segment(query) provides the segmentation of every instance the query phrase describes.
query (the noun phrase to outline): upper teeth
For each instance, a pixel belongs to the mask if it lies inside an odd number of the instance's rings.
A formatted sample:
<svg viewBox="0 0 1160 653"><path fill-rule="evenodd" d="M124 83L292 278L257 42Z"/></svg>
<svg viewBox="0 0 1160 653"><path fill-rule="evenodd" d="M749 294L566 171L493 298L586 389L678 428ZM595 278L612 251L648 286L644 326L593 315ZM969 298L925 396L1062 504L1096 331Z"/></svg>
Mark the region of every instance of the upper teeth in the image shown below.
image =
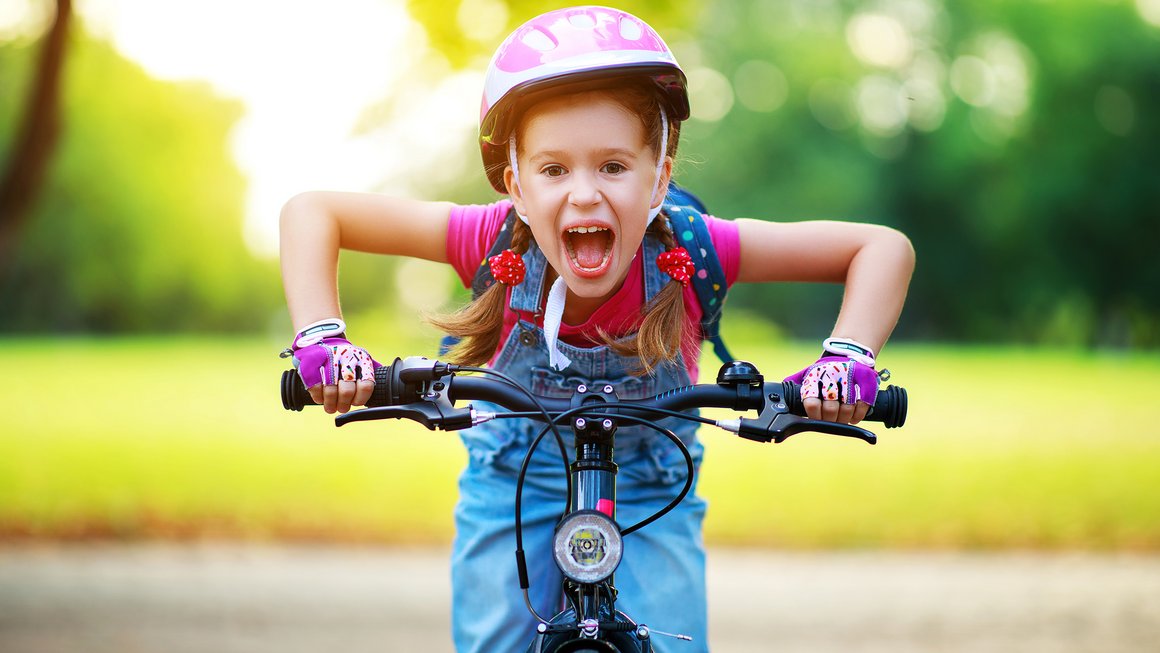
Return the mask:
<svg viewBox="0 0 1160 653"><path fill-rule="evenodd" d="M603 227L593 226L581 226L569 228L567 231L571 233L590 233L607 230L607 229Z"/></svg>

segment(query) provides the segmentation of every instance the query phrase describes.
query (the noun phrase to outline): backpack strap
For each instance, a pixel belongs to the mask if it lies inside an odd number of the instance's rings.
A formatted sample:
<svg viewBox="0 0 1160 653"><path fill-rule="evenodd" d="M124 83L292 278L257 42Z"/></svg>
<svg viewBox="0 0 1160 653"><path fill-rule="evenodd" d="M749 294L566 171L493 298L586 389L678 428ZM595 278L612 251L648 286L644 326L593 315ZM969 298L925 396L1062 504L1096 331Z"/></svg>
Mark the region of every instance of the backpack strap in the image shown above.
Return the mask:
<svg viewBox="0 0 1160 653"><path fill-rule="evenodd" d="M472 296L473 300L483 294L495 281L490 268L489 259L510 248L513 236L514 225L518 217L513 206L509 211L490 249L481 262L473 278L472 285Z"/></svg>
<svg viewBox="0 0 1160 653"><path fill-rule="evenodd" d="M724 364L734 360L720 334L720 322L727 291L726 277L712 241L704 215L706 211L704 204L693 194L671 183L664 204L664 210L668 217L677 242L687 250L697 271L693 276L692 283L703 313L701 321L702 338L712 343L714 352Z"/></svg>

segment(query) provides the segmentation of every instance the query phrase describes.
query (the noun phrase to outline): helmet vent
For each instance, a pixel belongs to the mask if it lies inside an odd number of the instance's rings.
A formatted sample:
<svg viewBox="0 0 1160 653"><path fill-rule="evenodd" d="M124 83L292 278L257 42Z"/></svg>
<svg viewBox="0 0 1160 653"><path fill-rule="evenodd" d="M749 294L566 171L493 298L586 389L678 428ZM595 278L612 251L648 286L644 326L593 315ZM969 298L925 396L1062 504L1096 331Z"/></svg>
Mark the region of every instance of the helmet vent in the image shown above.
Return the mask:
<svg viewBox="0 0 1160 653"><path fill-rule="evenodd" d="M640 24L633 20L626 18L621 18L619 26L620 34L622 38L632 41L639 40L643 34L643 29Z"/></svg>
<svg viewBox="0 0 1160 653"><path fill-rule="evenodd" d="M586 13L577 13L569 16L568 19L573 26L579 29L585 29L590 30L596 27L596 21L592 16Z"/></svg>
<svg viewBox="0 0 1160 653"><path fill-rule="evenodd" d="M554 38L547 33L539 29L531 29L520 39L523 43L534 50L542 52L547 52L553 50L557 44Z"/></svg>

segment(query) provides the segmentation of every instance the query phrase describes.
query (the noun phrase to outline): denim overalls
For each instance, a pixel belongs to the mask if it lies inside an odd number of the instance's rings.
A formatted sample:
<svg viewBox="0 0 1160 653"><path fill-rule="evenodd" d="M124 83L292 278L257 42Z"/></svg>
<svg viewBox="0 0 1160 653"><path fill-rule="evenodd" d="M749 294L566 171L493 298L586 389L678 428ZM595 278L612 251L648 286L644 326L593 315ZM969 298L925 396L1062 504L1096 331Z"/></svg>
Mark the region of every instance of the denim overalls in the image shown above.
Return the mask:
<svg viewBox="0 0 1160 653"><path fill-rule="evenodd" d="M534 636L536 622L524 605L515 565L514 502L517 473L528 448L543 426L529 420L496 420L460 432L470 457L460 480L452 563L454 641L458 653L523 653ZM692 643L656 636L652 640L655 651L693 653L707 650L705 563L701 528L706 502L692 491L677 508L655 522L625 537L624 557L613 578L620 595L616 607L638 622L659 630L691 635ZM493 367L510 376L538 395L568 397L579 383L601 387L611 383L620 399L638 399L690 383L682 359L659 366L647 378L630 375L635 360L616 355L606 346L582 349L559 342L560 350L571 359L571 365L560 371L550 368L543 330L530 318L539 312L547 262L533 241L524 258L527 269L526 281L512 288L510 307L521 314L520 322L511 331ZM522 517L532 605L547 620L561 609L561 576L551 555L551 538L566 501L566 479L558 445L550 434L541 441L530 465L523 492ZM668 503L681 489L687 467L673 442L645 426L622 426L616 433L615 460L619 467L617 482L617 520L623 528L644 519ZM643 242L645 300L651 299L670 280L654 263L664 246L650 235ZM661 423L685 441L699 469L703 449L695 438L696 423L671 418ZM570 457L573 453L571 433L562 427ZM642 264L640 251L634 265Z"/></svg>

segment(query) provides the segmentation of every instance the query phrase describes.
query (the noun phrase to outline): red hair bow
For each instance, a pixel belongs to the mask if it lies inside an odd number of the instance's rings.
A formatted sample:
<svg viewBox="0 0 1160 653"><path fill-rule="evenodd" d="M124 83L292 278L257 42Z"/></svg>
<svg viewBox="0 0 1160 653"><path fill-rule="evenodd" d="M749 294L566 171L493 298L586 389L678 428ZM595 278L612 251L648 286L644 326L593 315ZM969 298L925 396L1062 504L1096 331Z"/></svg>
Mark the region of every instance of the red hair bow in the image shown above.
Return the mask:
<svg viewBox="0 0 1160 653"><path fill-rule="evenodd" d="M695 267L687 250L681 246L657 255L657 265L662 271L684 286L688 286L690 280L695 271Z"/></svg>
<svg viewBox="0 0 1160 653"><path fill-rule="evenodd" d="M492 276L498 282L511 286L517 285L524 280L526 273L525 264L521 256L509 249L488 258L488 262Z"/></svg>

